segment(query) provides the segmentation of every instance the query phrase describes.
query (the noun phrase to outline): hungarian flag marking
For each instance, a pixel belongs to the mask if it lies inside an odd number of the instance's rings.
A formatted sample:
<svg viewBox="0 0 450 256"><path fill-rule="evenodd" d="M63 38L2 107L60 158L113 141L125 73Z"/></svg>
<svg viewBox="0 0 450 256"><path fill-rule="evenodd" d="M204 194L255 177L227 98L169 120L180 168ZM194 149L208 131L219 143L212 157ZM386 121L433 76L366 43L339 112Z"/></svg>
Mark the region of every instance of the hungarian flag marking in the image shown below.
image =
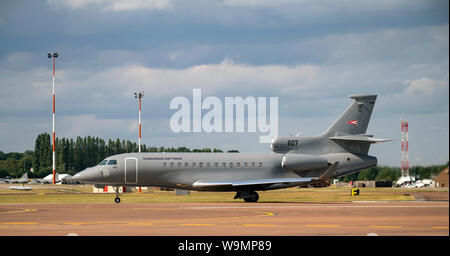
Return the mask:
<svg viewBox="0 0 450 256"><path fill-rule="evenodd" d="M354 125L358 125L358 120L354 120L350 121L346 122L346 123Z"/></svg>

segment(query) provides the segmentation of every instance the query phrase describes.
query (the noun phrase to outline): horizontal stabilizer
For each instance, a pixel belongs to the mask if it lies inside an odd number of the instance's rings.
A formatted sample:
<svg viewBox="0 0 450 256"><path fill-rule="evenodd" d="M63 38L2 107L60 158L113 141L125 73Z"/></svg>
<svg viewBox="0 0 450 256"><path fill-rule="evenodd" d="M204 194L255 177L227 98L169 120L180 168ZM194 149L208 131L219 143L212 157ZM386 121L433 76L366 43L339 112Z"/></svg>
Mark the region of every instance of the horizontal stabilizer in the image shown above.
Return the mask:
<svg viewBox="0 0 450 256"><path fill-rule="evenodd" d="M352 135L340 136L330 137L329 139L337 141L346 141L351 142L351 141L355 142L364 143L369 143L369 144L385 142L389 141L393 141L391 139L387 139L373 138L372 135L360 134L358 135Z"/></svg>

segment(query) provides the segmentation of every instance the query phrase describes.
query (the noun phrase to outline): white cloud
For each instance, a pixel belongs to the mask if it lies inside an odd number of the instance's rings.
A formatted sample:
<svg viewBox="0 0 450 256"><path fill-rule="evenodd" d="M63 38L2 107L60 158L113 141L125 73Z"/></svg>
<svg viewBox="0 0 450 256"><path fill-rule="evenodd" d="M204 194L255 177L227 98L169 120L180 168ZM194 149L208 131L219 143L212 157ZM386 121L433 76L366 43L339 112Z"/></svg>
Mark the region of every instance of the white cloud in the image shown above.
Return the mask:
<svg viewBox="0 0 450 256"><path fill-rule="evenodd" d="M141 65L134 65L112 68L96 73L87 76L87 80L81 82L81 84L90 84L100 86L108 86L109 90L113 90L120 95L125 95L139 89L152 92L151 97L190 95L188 94L192 94L192 88L201 88L203 93L214 94L229 94L226 96L232 96L232 94L258 94L258 91L268 91L277 94L281 91L283 93L290 93L292 87L297 92L304 90L312 89L314 84L313 80L318 76L318 67L308 65L304 66L296 66L292 67L281 65L254 66L245 64L235 63L226 58L222 63L198 65L182 69L149 68ZM81 86L78 80L73 86Z"/></svg>
<svg viewBox="0 0 450 256"><path fill-rule="evenodd" d="M439 104L448 108L448 73L439 79L427 76L405 80L392 79L387 72L392 68L383 64L357 65L298 65L294 66L282 65L266 65L258 66L242 63L237 63L225 57L222 62L192 66L180 69L170 68L155 68L137 64L126 64L122 66L109 67L98 70L87 68L66 68L57 70L56 87L57 103L63 103L71 114L79 114L83 111L98 113L105 109L118 111L125 111L120 105L128 101L135 91L142 90L146 91L146 98L155 100L168 99L178 96L192 97L192 88L201 88L203 97L212 96L222 97L229 96L271 96L284 97L280 109L285 109L287 115L299 110L306 112L309 103L318 98L324 100L344 98L352 93L375 93L384 95L385 108L391 108L389 113L403 112L412 106L411 110L434 111ZM26 71L10 72L3 72L0 88L4 92L1 97L0 106L5 112L9 110L23 111L30 108L43 109L48 103L51 91L51 70L39 68ZM313 114L327 107L330 103L314 108ZM21 59L17 57L8 57L7 60L14 59ZM26 96L23 91L29 92Z"/></svg>
<svg viewBox="0 0 450 256"><path fill-rule="evenodd" d="M448 92L449 82L449 74L447 74L444 78L440 80L436 80L425 77L424 77L412 81L408 80L403 83L408 86L407 87L404 92L405 94L410 95L424 95L429 96L429 95L445 93L446 89Z"/></svg>
<svg viewBox="0 0 450 256"><path fill-rule="evenodd" d="M368 10L372 9L389 9L403 5L410 2L406 0L391 0L363 1L359 1L345 0L337 2L333 0L223 0L223 5L236 6L266 6L273 7L291 5L289 6L295 5L300 6L310 11L312 10L339 9L350 11L355 10L359 10L364 9ZM413 5L419 6L422 4L426 3L426 1L416 1Z"/></svg>
<svg viewBox="0 0 450 256"><path fill-rule="evenodd" d="M92 114L84 114L86 115L69 116L65 116L59 117L56 121L56 128L58 132L58 137L73 137L80 136L80 134L84 134L94 136L101 136L102 138L106 134L111 134L113 138L113 133L119 134L121 130L127 130L130 124L132 124L132 120L122 119L101 119L97 118Z"/></svg>
<svg viewBox="0 0 450 256"><path fill-rule="evenodd" d="M381 102L380 107L383 111L387 110L391 112L398 113L404 117L414 114L427 113L448 113L449 109L449 75L448 73L440 79L435 79L427 77L422 77L418 79L404 81L404 89L397 93L389 93L380 99Z"/></svg>
<svg viewBox="0 0 450 256"><path fill-rule="evenodd" d="M164 10L171 9L173 6L171 1L169 0L117 0L110 3L109 3L105 6L104 10L107 11L130 11L144 9L149 9ZM110 2L112 1L108 1L106 2Z"/></svg>
<svg viewBox="0 0 450 256"><path fill-rule="evenodd" d="M449 44L449 24L444 24L446 25L432 27L429 31L428 35L432 38L439 44L448 46Z"/></svg>
<svg viewBox="0 0 450 256"><path fill-rule="evenodd" d="M6 64L9 66L26 66L27 62L28 62L31 60L32 56L32 54L25 52L16 52L9 54L6 58Z"/></svg>
<svg viewBox="0 0 450 256"><path fill-rule="evenodd" d="M294 0L224 0L222 4L233 6L270 6L288 4L295 4L295 3L299 4L301 2Z"/></svg>
<svg viewBox="0 0 450 256"><path fill-rule="evenodd" d="M63 0L65 1L57 0L46 0L47 4L53 7L75 9L84 8L92 6L96 6L100 7L102 11L107 12L136 11L134 10L168 10L173 8L172 0Z"/></svg>
<svg viewBox="0 0 450 256"><path fill-rule="evenodd" d="M0 90L2 91L0 101L0 110L6 112L13 111L21 111L25 113L28 111L45 108L47 102L51 104L51 71L40 68L14 72L10 72L7 70L0 70L0 77L3 77L0 81ZM48 106L50 110L51 105Z"/></svg>
<svg viewBox="0 0 450 256"><path fill-rule="evenodd" d="M186 54L183 51L177 50L175 51L170 54L169 53L169 58L171 61L175 61L177 58L182 56Z"/></svg>
<svg viewBox="0 0 450 256"><path fill-rule="evenodd" d="M134 133L138 131L138 122L134 121L136 122L130 122L128 126L128 130L130 133Z"/></svg>

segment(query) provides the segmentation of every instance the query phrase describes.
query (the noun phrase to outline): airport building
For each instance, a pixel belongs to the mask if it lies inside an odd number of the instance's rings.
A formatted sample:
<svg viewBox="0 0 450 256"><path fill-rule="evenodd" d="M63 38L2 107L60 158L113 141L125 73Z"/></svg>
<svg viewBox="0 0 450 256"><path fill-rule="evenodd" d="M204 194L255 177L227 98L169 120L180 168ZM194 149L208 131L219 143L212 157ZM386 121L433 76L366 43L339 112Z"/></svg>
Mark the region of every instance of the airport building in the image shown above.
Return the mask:
<svg viewBox="0 0 450 256"><path fill-rule="evenodd" d="M448 167L442 171L434 180L436 185L436 187L449 187L449 169Z"/></svg>
<svg viewBox="0 0 450 256"><path fill-rule="evenodd" d="M368 180L364 181L355 181L355 187L361 188L364 187L368 187L372 188L379 187L392 187L393 184L392 181L381 181Z"/></svg>

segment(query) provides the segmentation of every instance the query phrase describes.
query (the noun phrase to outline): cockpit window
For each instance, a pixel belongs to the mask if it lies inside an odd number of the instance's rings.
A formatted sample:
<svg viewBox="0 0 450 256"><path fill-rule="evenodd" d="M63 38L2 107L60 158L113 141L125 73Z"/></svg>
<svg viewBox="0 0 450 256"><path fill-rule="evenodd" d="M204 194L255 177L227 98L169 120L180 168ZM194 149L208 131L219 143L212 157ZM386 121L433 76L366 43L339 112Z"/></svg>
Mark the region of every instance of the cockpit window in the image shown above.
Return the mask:
<svg viewBox="0 0 450 256"><path fill-rule="evenodd" d="M109 160L108 165L117 165L117 160Z"/></svg>
<svg viewBox="0 0 450 256"><path fill-rule="evenodd" d="M102 161L97 165L106 165L106 164L108 160L104 160Z"/></svg>

